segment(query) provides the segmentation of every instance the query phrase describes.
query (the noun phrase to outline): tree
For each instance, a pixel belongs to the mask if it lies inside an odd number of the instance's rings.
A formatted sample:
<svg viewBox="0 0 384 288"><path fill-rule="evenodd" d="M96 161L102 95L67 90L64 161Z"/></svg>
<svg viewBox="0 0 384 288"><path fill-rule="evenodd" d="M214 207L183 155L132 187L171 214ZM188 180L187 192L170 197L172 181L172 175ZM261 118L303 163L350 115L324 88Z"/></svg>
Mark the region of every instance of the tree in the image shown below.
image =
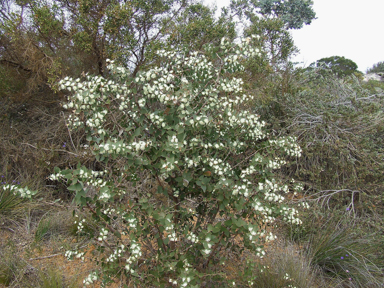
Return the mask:
<svg viewBox="0 0 384 288"><path fill-rule="evenodd" d="M324 58L317 60L317 61L310 64L309 69L313 69L316 67L322 67L328 69L338 76L338 77L342 77L350 75L354 73L359 72L357 69L358 67L356 63L351 60L341 56L333 56L331 57Z"/></svg>
<svg viewBox="0 0 384 288"><path fill-rule="evenodd" d="M260 15L265 18L277 18L283 21L286 29L298 29L302 28L304 24L309 25L314 20L316 15L312 7L314 2L306 0L290 0L286 1L282 0L231 0L231 8L240 16L246 16L247 20L251 20L258 15Z"/></svg>
<svg viewBox="0 0 384 288"><path fill-rule="evenodd" d="M167 27L190 5L189 1L179 0L128 1L118 0L102 0L98 1L80 0L70 0L38 1L30 0L20 1L11 0L3 2L9 4L2 6L0 17L1 22L0 29L0 63L5 70L13 69L19 71L24 78L28 78L28 84L22 92L26 95L43 88L50 91L50 85L63 75L79 77L81 73L104 75L105 71L105 62L108 57L114 59L131 71L135 75L142 67L154 60L155 52L166 44L166 40L169 36ZM11 76L15 73L7 73Z"/></svg>
<svg viewBox="0 0 384 288"><path fill-rule="evenodd" d="M177 47L183 48L182 47L195 50L201 50L205 44L213 44L218 45L223 37L234 39L235 35L235 23L226 17L226 15L222 15L217 19L215 19L215 11L199 3L191 5L183 11L183 13L173 21L167 30L169 34L167 41L167 47L174 49Z"/></svg>
<svg viewBox="0 0 384 288"><path fill-rule="evenodd" d="M368 68L366 72L367 74L370 73L384 73L384 61L380 61L382 62L379 62L375 64L370 68Z"/></svg>

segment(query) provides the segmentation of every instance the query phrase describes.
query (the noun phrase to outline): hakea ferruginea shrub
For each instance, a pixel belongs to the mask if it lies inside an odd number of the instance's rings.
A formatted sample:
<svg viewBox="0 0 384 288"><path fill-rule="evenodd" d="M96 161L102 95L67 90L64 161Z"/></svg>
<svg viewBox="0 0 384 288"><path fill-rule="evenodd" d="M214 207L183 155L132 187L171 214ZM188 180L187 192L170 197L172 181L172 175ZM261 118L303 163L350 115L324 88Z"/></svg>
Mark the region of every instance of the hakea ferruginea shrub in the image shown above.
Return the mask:
<svg viewBox="0 0 384 288"><path fill-rule="evenodd" d="M70 129L83 129L95 159L110 168L103 171L93 171L79 164L77 169L61 170L56 167L51 179L65 181L69 190L74 191L76 203L89 209L100 226L96 239L100 253L97 257L100 268L83 281L85 285L101 280L104 284L119 279L129 285L134 283L159 287L198 287L207 275L208 264L221 258L220 263L226 262L225 253L231 249L251 249L262 258L264 242L276 237L262 229L265 224L273 221L278 217L291 223L300 224L297 210L284 204L285 195L290 188L274 177L274 172L293 158L300 157L301 150L293 137L273 137L264 130L265 124L251 111L242 109L253 96L245 94L242 88L243 81L232 74L244 70L242 63L251 57L261 57L257 47L258 37L250 37L235 45L224 38L219 47L206 46L203 52L173 52L159 51L158 55L163 60L161 65L132 77L128 69L116 66L110 60L108 66L110 77L88 76L84 81L66 78L59 82L59 88L73 92L64 107L68 109ZM140 188L148 178L152 179L158 190L152 193ZM81 252L72 252L66 255L82 257ZM166 199L159 206L157 198ZM79 230L87 223L80 221ZM131 183L130 189L123 183Z"/></svg>

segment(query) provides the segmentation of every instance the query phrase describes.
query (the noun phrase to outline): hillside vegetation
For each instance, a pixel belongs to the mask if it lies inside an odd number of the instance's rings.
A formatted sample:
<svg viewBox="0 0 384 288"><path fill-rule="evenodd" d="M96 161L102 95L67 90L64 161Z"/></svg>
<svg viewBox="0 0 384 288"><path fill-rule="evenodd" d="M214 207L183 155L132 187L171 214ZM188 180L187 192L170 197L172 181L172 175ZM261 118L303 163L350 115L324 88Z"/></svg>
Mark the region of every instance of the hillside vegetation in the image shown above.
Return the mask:
<svg viewBox="0 0 384 288"><path fill-rule="evenodd" d="M164 0L143 1L89 0L21 1L3 0L0 17L0 178L0 286L11 287L355 287L383 287L384 279L384 154L384 83L377 81L364 82L355 62L339 55L321 59L306 69L298 68L289 60L298 51L288 31L311 24L315 17L311 1L293 0L234 1L216 17L213 9L194 1ZM368 71L380 72L381 61Z"/></svg>

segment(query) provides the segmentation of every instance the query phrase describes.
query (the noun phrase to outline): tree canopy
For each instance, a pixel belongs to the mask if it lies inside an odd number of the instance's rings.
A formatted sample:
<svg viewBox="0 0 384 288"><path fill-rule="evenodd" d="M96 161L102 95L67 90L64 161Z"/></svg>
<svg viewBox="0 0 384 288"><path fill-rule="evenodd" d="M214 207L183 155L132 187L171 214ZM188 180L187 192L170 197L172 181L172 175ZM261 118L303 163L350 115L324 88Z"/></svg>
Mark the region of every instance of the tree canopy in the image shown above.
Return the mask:
<svg viewBox="0 0 384 288"><path fill-rule="evenodd" d="M339 77L341 77L353 74L353 73L358 72L357 68L358 68L357 64L353 61L342 56L331 56L333 57L322 58L310 64L309 68L312 69L316 67L321 67L329 69L335 74Z"/></svg>
<svg viewBox="0 0 384 288"><path fill-rule="evenodd" d="M316 19L316 15L313 9L313 2L308 0L290 0L286 1L282 0L231 0L231 8L238 12L238 16L244 16L252 21L256 17L261 16L265 18L278 18L284 22L286 29L299 29L306 25L311 24L312 20Z"/></svg>

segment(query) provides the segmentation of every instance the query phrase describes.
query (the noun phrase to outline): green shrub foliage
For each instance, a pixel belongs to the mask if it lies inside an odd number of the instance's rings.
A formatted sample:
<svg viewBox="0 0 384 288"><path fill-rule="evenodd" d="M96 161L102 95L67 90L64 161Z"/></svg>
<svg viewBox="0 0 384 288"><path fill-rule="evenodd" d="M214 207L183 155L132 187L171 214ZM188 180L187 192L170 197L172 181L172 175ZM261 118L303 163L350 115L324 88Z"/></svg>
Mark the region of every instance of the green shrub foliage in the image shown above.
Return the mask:
<svg viewBox="0 0 384 288"><path fill-rule="evenodd" d="M357 64L353 61L342 56L333 56L331 57L323 58L318 60L315 62L310 64L309 69L312 69L316 67L321 67L329 69L335 74L339 77L342 77L354 74L354 73L359 71L356 69L358 68Z"/></svg>
<svg viewBox="0 0 384 288"><path fill-rule="evenodd" d="M242 61L247 58L261 56L256 46L258 37L249 37L235 45L224 38L219 47L208 46L201 52L157 52L163 60L161 65L131 78L130 71L109 62L110 78L87 76L86 80L66 78L59 83L60 88L72 92L65 107L69 112L68 122L71 129L84 129L89 146L88 153L92 153L102 169L95 171L80 164L74 169L62 170L56 168L51 180L62 179L75 194L76 203L88 208L101 226L97 236L100 268L83 281L87 285L99 279L106 283L117 277L123 277L127 282L161 286L198 287L207 275L207 267L212 260L223 257L221 262L226 262L225 251L251 249L262 257L264 242L276 238L264 230L265 225L279 217L291 223L300 224L297 210L284 204L285 195L290 187L274 178L274 172L291 159L300 156L301 150L293 137L274 138L264 130L265 123L259 120L259 116L245 109L245 103L254 97L244 94L242 87L243 81L231 75L243 70ZM67 256L82 255L81 252L68 252ZM241 237L242 241L236 242L234 237Z"/></svg>
<svg viewBox="0 0 384 288"><path fill-rule="evenodd" d="M280 124L289 135L294 135L299 138L300 145L303 149L303 156L298 161L296 169L292 166L287 172L292 174L296 173L299 178L318 190L349 189L367 192L371 195L380 196L382 188L383 179L380 172L383 168L382 154L383 118L382 111L384 95L380 89L374 94L365 88L357 77L351 76L341 79L330 73L324 73L323 69L317 69L297 74L295 78L297 89L295 94L284 94L276 105L270 104L270 111L274 112L276 118L271 120L275 128ZM277 117L276 106L280 109L281 118ZM349 197L349 201L353 201L350 197L352 193L347 193Z"/></svg>
<svg viewBox="0 0 384 288"><path fill-rule="evenodd" d="M384 61L380 61L382 62L379 62L373 65L371 68L367 69L367 73L384 73Z"/></svg>

